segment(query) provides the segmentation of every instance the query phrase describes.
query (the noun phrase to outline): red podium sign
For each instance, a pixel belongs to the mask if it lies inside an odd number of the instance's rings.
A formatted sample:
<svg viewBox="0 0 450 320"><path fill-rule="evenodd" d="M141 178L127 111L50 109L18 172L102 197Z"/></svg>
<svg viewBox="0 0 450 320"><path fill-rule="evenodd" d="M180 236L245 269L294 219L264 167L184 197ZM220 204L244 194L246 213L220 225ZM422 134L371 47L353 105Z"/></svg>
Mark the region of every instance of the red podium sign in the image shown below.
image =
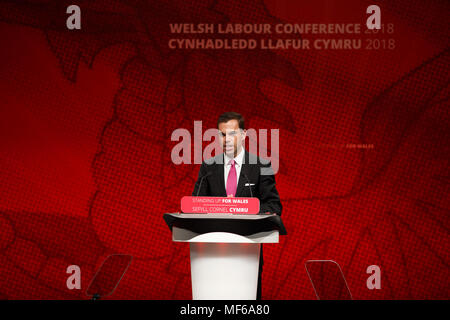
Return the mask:
<svg viewBox="0 0 450 320"><path fill-rule="evenodd" d="M208 213L212 214L216 213L229 214L259 214L260 203L258 198L230 197L200 197L186 196L181 199L181 211L185 213Z"/></svg>

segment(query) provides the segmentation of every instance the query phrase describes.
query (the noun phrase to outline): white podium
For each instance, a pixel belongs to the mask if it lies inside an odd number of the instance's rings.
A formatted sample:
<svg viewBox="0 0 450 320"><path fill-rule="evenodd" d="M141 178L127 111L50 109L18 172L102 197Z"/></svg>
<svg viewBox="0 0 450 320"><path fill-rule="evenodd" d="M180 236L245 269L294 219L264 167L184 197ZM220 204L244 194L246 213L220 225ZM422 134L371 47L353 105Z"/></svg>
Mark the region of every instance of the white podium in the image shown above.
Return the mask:
<svg viewBox="0 0 450 320"><path fill-rule="evenodd" d="M172 231L172 241L177 242L188 242L190 246L192 293L194 300L256 300L261 243L279 243L279 234L287 234L279 216L273 215L186 214L165 214L164 218Z"/></svg>

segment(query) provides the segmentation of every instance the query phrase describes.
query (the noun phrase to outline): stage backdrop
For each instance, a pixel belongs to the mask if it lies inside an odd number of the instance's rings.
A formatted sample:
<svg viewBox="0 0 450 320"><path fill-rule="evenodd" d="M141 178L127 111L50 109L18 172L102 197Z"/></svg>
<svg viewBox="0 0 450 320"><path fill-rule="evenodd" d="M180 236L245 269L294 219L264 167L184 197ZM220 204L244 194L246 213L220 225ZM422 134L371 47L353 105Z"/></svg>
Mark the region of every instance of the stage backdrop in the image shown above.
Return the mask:
<svg viewBox="0 0 450 320"><path fill-rule="evenodd" d="M170 139L175 129L185 128L194 135L194 121L202 121L202 132L215 127L219 113L233 110L245 116L248 129L279 129L279 152L268 142L266 148L280 159L276 180L283 206L282 218L289 233L278 244L264 245L263 299L317 299L304 265L307 260L333 260L339 264L354 299L450 299L449 250L449 61L450 2L443 0L359 1L261 1L180 1L92 1L31 0L0 2L0 299L86 299L85 292L96 270L107 256L114 253L132 254L133 261L111 299L191 299L191 289L188 245L171 243L171 234L161 215L180 210L180 197L191 194L198 174L199 164L174 164L170 155L177 142ZM269 32L219 33L219 27L231 24L269 25ZM374 3L381 9L381 30L368 30L366 8ZM67 288L68 266L80 266L81 288ZM368 266L379 266L381 288L370 289L372 271ZM317 276L325 288L336 283L325 271ZM193 33L202 24L214 26L213 33ZM329 30L329 24L345 24L344 32ZM244 39L238 48L217 48L233 44L232 39ZM173 25L184 23L192 26L176 32ZM303 25L302 34L288 28ZM203 48L200 39L213 41ZM197 47L190 50L187 39Z"/></svg>

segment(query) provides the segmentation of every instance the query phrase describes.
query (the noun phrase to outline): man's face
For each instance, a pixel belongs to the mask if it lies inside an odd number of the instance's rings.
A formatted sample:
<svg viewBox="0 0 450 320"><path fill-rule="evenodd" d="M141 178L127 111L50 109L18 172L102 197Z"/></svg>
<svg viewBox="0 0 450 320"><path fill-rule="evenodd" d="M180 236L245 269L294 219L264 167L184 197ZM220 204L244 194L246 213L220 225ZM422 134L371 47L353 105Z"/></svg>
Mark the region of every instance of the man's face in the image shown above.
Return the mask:
<svg viewBox="0 0 450 320"><path fill-rule="evenodd" d="M224 151L229 157L234 158L240 151L246 134L246 130L240 130L238 120L233 119L227 122L219 123L219 139Z"/></svg>

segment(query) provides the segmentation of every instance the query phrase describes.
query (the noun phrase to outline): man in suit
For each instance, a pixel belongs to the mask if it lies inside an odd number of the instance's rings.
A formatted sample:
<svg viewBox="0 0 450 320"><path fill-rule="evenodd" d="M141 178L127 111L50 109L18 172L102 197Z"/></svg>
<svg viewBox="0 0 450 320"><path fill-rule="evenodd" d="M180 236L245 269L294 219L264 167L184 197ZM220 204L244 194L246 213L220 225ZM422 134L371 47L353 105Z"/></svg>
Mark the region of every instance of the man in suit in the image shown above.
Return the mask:
<svg viewBox="0 0 450 320"><path fill-rule="evenodd" d="M260 214L276 214L281 215L282 207L279 195L276 189L274 174L270 162L247 152L243 147L246 134L244 119L239 113L231 112L227 112L219 116L217 123L219 134L219 141L224 152L210 159L205 160L201 165L197 181L194 188L193 196L239 197L257 197L260 201ZM259 273L258 278L257 300L261 300L261 278L263 262L262 249L261 245Z"/></svg>

